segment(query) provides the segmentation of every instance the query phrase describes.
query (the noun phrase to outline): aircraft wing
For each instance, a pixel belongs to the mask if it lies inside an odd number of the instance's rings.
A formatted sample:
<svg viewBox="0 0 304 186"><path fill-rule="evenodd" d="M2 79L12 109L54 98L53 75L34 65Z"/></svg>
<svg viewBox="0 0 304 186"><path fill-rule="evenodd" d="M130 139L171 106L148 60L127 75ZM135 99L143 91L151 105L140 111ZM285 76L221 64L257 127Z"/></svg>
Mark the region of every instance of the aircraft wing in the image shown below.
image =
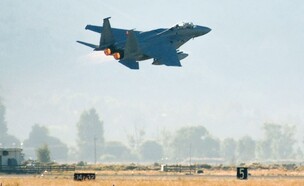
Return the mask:
<svg viewBox="0 0 304 186"><path fill-rule="evenodd" d="M180 67L181 65L180 61L178 57L177 52L174 46L172 46L172 44L168 42L164 42L154 47L148 47L144 49L143 48L143 53L147 55L152 58L160 64L163 64L167 66L176 66Z"/></svg>
<svg viewBox="0 0 304 186"><path fill-rule="evenodd" d="M116 41L121 41L126 39L126 32L129 30L124 29L112 28L112 32ZM101 33L103 28L102 26L90 25L88 25L84 28L87 30L89 30L97 33ZM141 32L139 31L133 31L137 34Z"/></svg>

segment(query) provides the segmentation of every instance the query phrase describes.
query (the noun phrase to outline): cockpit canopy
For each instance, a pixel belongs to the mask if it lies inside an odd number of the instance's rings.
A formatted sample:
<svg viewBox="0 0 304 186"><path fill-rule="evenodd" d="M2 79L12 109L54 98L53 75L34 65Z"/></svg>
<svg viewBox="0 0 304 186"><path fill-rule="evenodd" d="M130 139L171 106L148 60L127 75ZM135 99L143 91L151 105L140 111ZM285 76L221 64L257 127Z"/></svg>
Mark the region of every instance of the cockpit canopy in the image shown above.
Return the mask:
<svg viewBox="0 0 304 186"><path fill-rule="evenodd" d="M176 25L173 27L171 28L174 29L187 29L185 28L190 29L191 29L195 27L196 26L192 24L194 23L190 22L183 23L185 22L181 23L180 23Z"/></svg>

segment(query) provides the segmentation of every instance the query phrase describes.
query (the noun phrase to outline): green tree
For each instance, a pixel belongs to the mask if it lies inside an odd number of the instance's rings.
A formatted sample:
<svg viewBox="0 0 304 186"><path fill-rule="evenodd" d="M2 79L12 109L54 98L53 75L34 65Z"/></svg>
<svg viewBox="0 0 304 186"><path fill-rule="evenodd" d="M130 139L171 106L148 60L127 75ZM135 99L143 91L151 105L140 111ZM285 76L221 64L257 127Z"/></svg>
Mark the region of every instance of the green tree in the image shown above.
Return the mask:
<svg viewBox="0 0 304 186"><path fill-rule="evenodd" d="M239 162L244 162L252 160L254 160L255 156L255 152L256 142L249 136L244 136L246 137L242 137L238 142L237 147L237 158Z"/></svg>
<svg viewBox="0 0 304 186"><path fill-rule="evenodd" d="M257 141L256 151L257 157L258 159L263 160L271 159L272 155L271 141L267 140L261 140Z"/></svg>
<svg viewBox="0 0 304 186"><path fill-rule="evenodd" d="M204 126L192 126L190 127L184 127L178 130L175 135L172 141L173 154L173 158L178 158L176 159L182 158L182 159L186 158L190 156L190 148L191 150L191 156L202 157L219 157L220 147L220 141L217 139L211 136Z"/></svg>
<svg viewBox="0 0 304 186"><path fill-rule="evenodd" d="M133 134L131 135L127 135L129 147L131 148L134 153L138 153L138 149L141 145L143 143L145 134L146 134L144 129L143 128L139 128L136 126L134 126Z"/></svg>
<svg viewBox="0 0 304 186"><path fill-rule="evenodd" d="M173 153L173 157L178 159L182 158L180 159L188 158L190 154L189 155L190 148L191 146L191 156L204 156L203 141L203 139L207 137L209 135L208 132L205 127L201 126L192 126L190 127L183 127L178 130L177 131L173 139L172 143Z"/></svg>
<svg viewBox="0 0 304 186"><path fill-rule="evenodd" d="M6 110L4 105L2 103L0 99L0 146L12 147L12 146L20 144L20 141L14 136L7 133L8 131L7 124L5 120L5 114Z"/></svg>
<svg viewBox="0 0 304 186"><path fill-rule="evenodd" d="M225 160L228 163L234 164L235 162L236 155L237 143L233 138L227 138L223 140L221 144L221 155Z"/></svg>
<svg viewBox="0 0 304 186"><path fill-rule="evenodd" d="M163 128L160 133L159 141L162 147L163 147L163 152L164 150L163 154L164 158L166 161L172 152L171 143L172 145L172 140L173 136L172 135L172 131L168 130L167 130L164 128Z"/></svg>
<svg viewBox="0 0 304 186"><path fill-rule="evenodd" d="M79 120L77 124L78 132L78 140L79 158L82 160L88 161L92 161L94 160L95 152L95 147L96 149L96 156L99 157L101 156L103 145L104 147L104 134L103 123L99 118L98 114L97 114L95 109L92 109L88 111L84 111L81 115Z"/></svg>
<svg viewBox="0 0 304 186"><path fill-rule="evenodd" d="M138 159L132 154L130 149L126 147L123 143L116 141L109 141L111 142L106 142L105 145L104 149L103 154L101 157L101 160L105 161L120 162L134 160Z"/></svg>
<svg viewBox="0 0 304 186"><path fill-rule="evenodd" d="M283 159L292 158L295 154L294 146L296 142L294 135L295 135L296 127L294 126L285 125L281 125L269 123L265 123L263 127L264 134L264 138L258 143L257 150L258 158L263 160L268 159L276 160L279 159Z"/></svg>
<svg viewBox="0 0 304 186"><path fill-rule="evenodd" d="M49 163L51 161L50 154L51 154L47 144L45 144L43 145L36 150L36 152L37 160L42 163Z"/></svg>
<svg viewBox="0 0 304 186"><path fill-rule="evenodd" d="M29 134L29 138L28 139L24 141L25 145L30 144L28 145L36 146L36 147L40 146L46 142L46 138L49 136L49 132L47 128L45 126L41 126L38 124L34 124Z"/></svg>
<svg viewBox="0 0 304 186"><path fill-rule="evenodd" d="M295 158L298 160L303 160L304 156L304 155L302 150L299 146L296 151Z"/></svg>
<svg viewBox="0 0 304 186"><path fill-rule="evenodd" d="M34 157L38 154L33 150L40 147L45 144L47 144L49 149L52 153L52 157L54 160L65 161L67 160L68 153L68 149L67 145L62 142L57 138L50 136L49 133L48 129L46 127L36 124L32 126L32 129L29 135L29 138L24 141L24 153L29 157L36 158Z"/></svg>
<svg viewBox="0 0 304 186"><path fill-rule="evenodd" d="M4 136L7 135L7 129L8 131L7 126L5 119L5 111L6 111L4 106L1 101L0 99L0 136Z"/></svg>
<svg viewBox="0 0 304 186"><path fill-rule="evenodd" d="M203 153L205 157L209 157L213 158L216 157L220 157L220 140L209 135L210 136L208 136L204 139L203 140L203 144L201 148L203 148L204 152L203 150L204 153Z"/></svg>
<svg viewBox="0 0 304 186"><path fill-rule="evenodd" d="M155 141L148 140L143 143L140 148L140 153L142 160L147 161L160 161L162 159L163 155L163 148L160 144Z"/></svg>
<svg viewBox="0 0 304 186"><path fill-rule="evenodd" d="M295 125L283 125L282 128L282 135L280 140L279 151L279 157L282 159L293 158L295 151L295 147L294 147L296 143L295 137L296 127Z"/></svg>

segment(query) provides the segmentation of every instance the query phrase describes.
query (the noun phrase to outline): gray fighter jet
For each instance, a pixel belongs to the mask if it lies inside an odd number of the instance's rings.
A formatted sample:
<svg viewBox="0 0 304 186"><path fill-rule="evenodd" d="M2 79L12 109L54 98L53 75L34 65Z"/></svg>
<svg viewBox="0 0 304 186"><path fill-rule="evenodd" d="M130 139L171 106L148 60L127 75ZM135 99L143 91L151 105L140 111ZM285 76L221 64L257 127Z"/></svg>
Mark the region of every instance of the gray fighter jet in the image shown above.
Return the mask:
<svg viewBox="0 0 304 186"><path fill-rule="evenodd" d="M161 28L145 32L113 28L112 29L109 21L110 17L104 19L103 26L88 25L84 28L101 34L99 45L92 44L81 41L77 41L77 42L92 48L96 51L104 51L105 55L112 55L120 63L131 69L139 69L138 61L146 60L153 58L153 65L158 65L175 66L180 67L181 65L180 61L189 55L177 49L191 39L206 34L212 30L207 27L195 25L191 23L186 23L178 24L171 28L165 29Z"/></svg>

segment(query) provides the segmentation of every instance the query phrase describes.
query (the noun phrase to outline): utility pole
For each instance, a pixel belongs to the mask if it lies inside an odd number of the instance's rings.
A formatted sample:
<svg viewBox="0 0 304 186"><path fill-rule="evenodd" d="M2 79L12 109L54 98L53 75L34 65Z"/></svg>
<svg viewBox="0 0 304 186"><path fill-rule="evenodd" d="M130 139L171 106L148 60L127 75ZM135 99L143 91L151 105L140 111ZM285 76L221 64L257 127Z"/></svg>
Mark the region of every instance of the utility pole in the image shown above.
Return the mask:
<svg viewBox="0 0 304 186"><path fill-rule="evenodd" d="M96 136L94 136L94 163L96 166L96 140L97 140Z"/></svg>

